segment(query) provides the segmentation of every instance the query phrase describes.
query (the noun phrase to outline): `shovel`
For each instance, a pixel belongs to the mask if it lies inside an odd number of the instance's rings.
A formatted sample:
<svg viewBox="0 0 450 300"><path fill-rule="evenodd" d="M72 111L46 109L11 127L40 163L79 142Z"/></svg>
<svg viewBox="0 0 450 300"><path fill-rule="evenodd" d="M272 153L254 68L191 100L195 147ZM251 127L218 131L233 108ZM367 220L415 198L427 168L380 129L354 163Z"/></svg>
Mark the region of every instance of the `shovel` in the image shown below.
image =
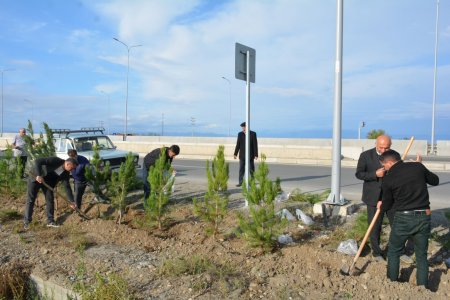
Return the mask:
<svg viewBox="0 0 450 300"><path fill-rule="evenodd" d="M382 209L378 208L372 220L358 250L357 254L356 254L352 263L350 267L346 266L343 266L339 272L343 275L350 275L353 268L362 251L369 236L375 224L376 220L377 220L381 210Z"/></svg>
<svg viewBox="0 0 450 300"><path fill-rule="evenodd" d="M53 188L43 181L42 184L48 189L56 194L67 202L68 202L70 207L81 217L86 220L90 220L91 218L84 213L78 208L76 207L74 203L70 201L64 196L59 192Z"/></svg>
<svg viewBox="0 0 450 300"><path fill-rule="evenodd" d="M379 215L381 210L382 209L378 208L370 224L356 255L350 267L346 266L343 266L339 272L343 275L350 275L356 262L360 255L370 234ZM406 157L414 141L414 136L412 136L404 152L401 157L403 161Z"/></svg>

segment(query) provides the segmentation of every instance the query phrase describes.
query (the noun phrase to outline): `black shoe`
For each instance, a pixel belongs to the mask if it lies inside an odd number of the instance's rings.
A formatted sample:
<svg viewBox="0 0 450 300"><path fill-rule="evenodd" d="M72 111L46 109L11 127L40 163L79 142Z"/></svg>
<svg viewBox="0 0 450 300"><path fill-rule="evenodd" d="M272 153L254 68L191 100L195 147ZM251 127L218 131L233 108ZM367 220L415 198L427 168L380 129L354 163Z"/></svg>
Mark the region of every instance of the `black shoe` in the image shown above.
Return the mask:
<svg viewBox="0 0 450 300"><path fill-rule="evenodd" d="M243 185L241 184L237 184L236 187L241 187Z"/></svg>
<svg viewBox="0 0 450 300"><path fill-rule="evenodd" d="M25 223L24 221L23 229L26 231L29 229L29 223Z"/></svg>
<svg viewBox="0 0 450 300"><path fill-rule="evenodd" d="M60 226L54 222L51 222L47 224L47 227L57 228Z"/></svg>

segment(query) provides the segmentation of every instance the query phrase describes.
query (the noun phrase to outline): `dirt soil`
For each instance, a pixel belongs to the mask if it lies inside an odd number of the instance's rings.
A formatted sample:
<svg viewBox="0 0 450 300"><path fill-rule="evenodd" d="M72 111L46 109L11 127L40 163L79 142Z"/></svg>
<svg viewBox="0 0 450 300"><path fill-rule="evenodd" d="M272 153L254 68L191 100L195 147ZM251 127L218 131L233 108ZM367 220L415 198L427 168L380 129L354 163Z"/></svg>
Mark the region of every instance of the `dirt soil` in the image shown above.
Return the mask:
<svg viewBox="0 0 450 300"><path fill-rule="evenodd" d="M192 197L204 195L206 186L198 183L178 182L171 201L170 211L163 230L140 226L143 215L140 191L131 197L134 202L129 208L123 225L115 224L115 213L105 204L97 204L90 208L87 202L94 197L86 193L83 207L93 219L85 221L72 212L59 199L58 222L63 225L59 228L46 228L42 194L40 198L41 206L35 209L34 222L29 230L23 231L21 219L6 222L0 225L0 264L6 264L20 261L30 264L34 274L70 289L78 279L77 272L82 261L87 265L84 280L93 281L96 271L103 275L117 273L128 282L130 291L137 299L450 299L450 276L444 261L450 254L434 242L430 247L430 290L415 285L415 266L401 265L401 282L391 282L386 277L386 264L372 260L369 254L360 258L356 264L357 268L352 276L342 276L339 271L343 265L350 265L354 257L337 252L338 241L333 232L345 230L353 217L348 218L346 225L331 226L327 228L317 225L309 227L295 221L290 223L285 231L293 237L294 243L281 246L272 253L266 254L257 249L249 248L248 243L233 233L237 226L235 214L242 207L243 197L238 189L231 190L230 205L232 209L221 226L222 234L215 240L205 234L205 224L192 214ZM215 271L207 271L196 274L167 275L160 272L165 261L173 262L178 258L189 258L195 255L209 259L216 267ZM25 199L13 200L0 196L0 209L15 209L23 214ZM448 227L437 226L439 232L448 232ZM75 248L82 244L87 248L80 252ZM111 217L96 218L98 213Z"/></svg>

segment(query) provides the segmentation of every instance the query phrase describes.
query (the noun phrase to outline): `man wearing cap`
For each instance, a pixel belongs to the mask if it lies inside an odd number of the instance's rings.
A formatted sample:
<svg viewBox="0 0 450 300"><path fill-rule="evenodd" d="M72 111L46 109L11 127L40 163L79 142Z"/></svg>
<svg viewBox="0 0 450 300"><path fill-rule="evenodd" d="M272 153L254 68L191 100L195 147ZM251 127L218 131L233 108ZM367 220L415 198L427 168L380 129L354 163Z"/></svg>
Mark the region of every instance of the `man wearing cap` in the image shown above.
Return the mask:
<svg viewBox="0 0 450 300"><path fill-rule="evenodd" d="M144 197L145 201L150 195L151 187L148 178L149 171L151 166L154 166L156 162L161 156L164 157L165 161L171 164L173 159L180 153L180 147L177 145L173 145L170 147L166 147L158 148L153 150L144 157L143 165Z"/></svg>
<svg viewBox="0 0 450 300"><path fill-rule="evenodd" d="M66 190L66 193L70 201L74 201L69 183L70 173L79 164L75 159L71 158L64 160L57 157L48 157L46 158L40 158L36 159L28 179L27 188L27 199L24 220L24 228L27 230L30 222L31 224L34 205L36 199L40 188L45 193L47 221L47 227L60 227L55 223L54 216L54 192L48 188L43 184L44 182L53 189L59 181L63 182Z"/></svg>
<svg viewBox="0 0 450 300"><path fill-rule="evenodd" d="M427 259L428 245L431 228L431 216L429 196L427 184L435 186L439 185L439 177L435 174L431 172L423 165L419 162L411 162L405 163L402 161L399 153L393 150L386 150L380 157L380 161L384 168L387 172L383 180L382 187L383 195L381 207L382 212L391 209L395 212L389 241L387 257L388 261L387 270L387 275L390 280L394 281L398 280L399 272L400 256L402 252L404 245L408 238L412 238L414 242L414 249L416 257L417 273L416 275L417 285L422 285L428 288L428 272L429 268Z"/></svg>
<svg viewBox="0 0 450 300"><path fill-rule="evenodd" d="M240 124L242 131L238 133L237 141L234 153L234 159L236 159L239 153L239 183L235 186L240 187L242 184L245 171L245 149L246 121ZM250 131L250 150L249 154L250 174L252 175L255 169L254 160L258 158L258 149L257 136L254 131Z"/></svg>
<svg viewBox="0 0 450 300"><path fill-rule="evenodd" d="M68 156L78 161L78 165L75 169L70 172L74 180L74 192L75 204L78 209L82 208L81 207L82 199L84 193L87 186L87 180L85 176L85 170L86 166L90 165L89 160L85 156L79 155L75 149L69 149L68 152Z"/></svg>

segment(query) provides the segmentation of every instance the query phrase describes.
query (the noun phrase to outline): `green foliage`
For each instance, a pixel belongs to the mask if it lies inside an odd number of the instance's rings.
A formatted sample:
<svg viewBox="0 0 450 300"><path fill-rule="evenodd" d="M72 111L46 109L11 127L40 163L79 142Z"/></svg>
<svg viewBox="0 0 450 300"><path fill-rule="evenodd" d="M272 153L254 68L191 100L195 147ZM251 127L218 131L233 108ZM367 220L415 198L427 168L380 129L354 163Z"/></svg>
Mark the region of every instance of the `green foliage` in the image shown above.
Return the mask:
<svg viewBox="0 0 450 300"><path fill-rule="evenodd" d="M291 192L289 199L294 201L303 202L307 202L311 204L315 204L320 202L326 200L331 191L332 190L328 189L323 192L319 194L307 193L302 193L300 189L296 189Z"/></svg>
<svg viewBox="0 0 450 300"><path fill-rule="evenodd" d="M194 214L198 216L210 224L206 231L213 233L214 239L219 231L219 225L224 218L227 212L228 198L227 193L227 185L229 177L229 164L225 162L224 150L224 146L220 145L216 155L211 164L211 169L209 159L206 163L206 169L208 181L208 190L205 196L203 203L198 202L197 198L193 198L194 208Z"/></svg>
<svg viewBox="0 0 450 300"><path fill-rule="evenodd" d="M372 129L374 130L370 130L367 134L367 139L375 139L382 135L385 135L385 131L381 129L375 130L377 129Z"/></svg>
<svg viewBox="0 0 450 300"><path fill-rule="evenodd" d="M105 163L100 157L98 146L94 146L93 151L94 149L93 157L90 161L90 165L85 166L85 176L87 180L93 188L93 192L99 200L103 201L108 199L104 191L108 185L108 183L111 179L111 173L109 161Z"/></svg>
<svg viewBox="0 0 450 300"><path fill-rule="evenodd" d="M276 237L282 230L286 220L280 220L275 214L275 204L274 199L278 192L275 183L268 179L269 169L265 161L266 157L263 153L258 169L250 180L249 191L243 183L243 193L247 200L249 205L249 217L242 214L238 214L239 223L242 234L252 247L258 247L267 252L273 250L276 244Z"/></svg>
<svg viewBox="0 0 450 300"><path fill-rule="evenodd" d="M120 225L122 218L123 212L127 203L126 202L126 198L129 192L135 184L136 178L136 169L134 163L134 157L130 151L127 155L125 163L122 163L120 167L118 172L114 172L112 173L109 191L111 192L112 198L112 206L118 210L118 222Z"/></svg>
<svg viewBox="0 0 450 300"><path fill-rule="evenodd" d="M150 167L149 173L147 179L150 184L151 189L149 197L143 201L146 215L150 220L156 220L158 224L158 228L162 230L162 218L166 211L167 204L168 204L175 178L172 174L173 170L169 162L166 162L164 148L161 148L161 152L160 157L156 160L155 165Z"/></svg>
<svg viewBox="0 0 450 300"><path fill-rule="evenodd" d="M0 299L32 299L33 294L30 285L28 284L30 276L31 270L31 266L27 265L22 262L15 261L11 264L0 264Z"/></svg>
<svg viewBox="0 0 450 300"><path fill-rule="evenodd" d="M91 283L85 282L84 278L86 278L86 267L83 261L81 261L77 269L77 281L74 286L74 291L80 294L83 300L132 300L134 297L129 290L128 283L119 275L115 273L112 273L107 276L104 276L98 273L95 274L95 282Z"/></svg>
<svg viewBox="0 0 450 300"><path fill-rule="evenodd" d="M362 240L368 228L368 218L367 211L361 212L363 213L358 214L356 219L352 227L348 232L347 230L347 238L350 239L354 239L358 241Z"/></svg>
<svg viewBox="0 0 450 300"><path fill-rule="evenodd" d="M26 187L26 183L22 179L22 164L19 157L14 157L11 148L7 148L4 152L3 150L4 156L0 160L0 193L3 195L7 195L12 197L17 198L24 194Z"/></svg>
<svg viewBox="0 0 450 300"><path fill-rule="evenodd" d="M43 125L45 132L45 138L42 132L40 133L39 138L34 139L34 132L33 127L31 121L28 121L28 126L27 133L24 137L25 142L28 155L28 160L33 162L36 158L56 156L55 148L53 140L53 133L48 124L44 122Z"/></svg>

